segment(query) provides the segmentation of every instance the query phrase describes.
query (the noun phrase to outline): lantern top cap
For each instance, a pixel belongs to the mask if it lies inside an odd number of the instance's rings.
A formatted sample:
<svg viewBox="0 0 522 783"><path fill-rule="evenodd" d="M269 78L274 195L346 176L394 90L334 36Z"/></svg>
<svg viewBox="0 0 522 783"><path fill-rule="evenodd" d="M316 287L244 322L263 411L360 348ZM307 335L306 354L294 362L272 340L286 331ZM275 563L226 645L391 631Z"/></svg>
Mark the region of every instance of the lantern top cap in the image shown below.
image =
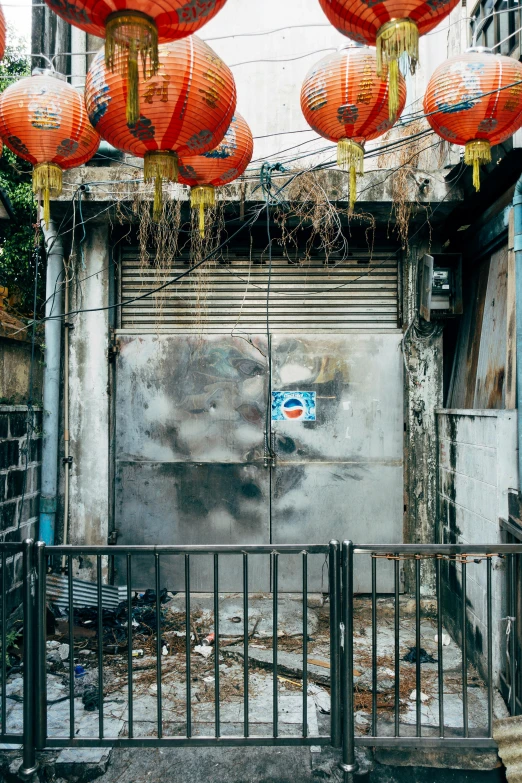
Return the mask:
<svg viewBox="0 0 522 783"><path fill-rule="evenodd" d="M341 52L352 49L359 49L363 48L367 49L370 48L366 45L355 41L350 41L346 43L343 42L338 48L336 52Z"/></svg>
<svg viewBox="0 0 522 783"><path fill-rule="evenodd" d="M493 55L493 52L491 48L482 46L474 46L467 48L464 53L466 54L470 53L489 54Z"/></svg>
<svg viewBox="0 0 522 783"><path fill-rule="evenodd" d="M67 78L65 75L58 72L50 68L37 68L32 69L31 76L33 77L44 76L56 78L61 80L67 83Z"/></svg>

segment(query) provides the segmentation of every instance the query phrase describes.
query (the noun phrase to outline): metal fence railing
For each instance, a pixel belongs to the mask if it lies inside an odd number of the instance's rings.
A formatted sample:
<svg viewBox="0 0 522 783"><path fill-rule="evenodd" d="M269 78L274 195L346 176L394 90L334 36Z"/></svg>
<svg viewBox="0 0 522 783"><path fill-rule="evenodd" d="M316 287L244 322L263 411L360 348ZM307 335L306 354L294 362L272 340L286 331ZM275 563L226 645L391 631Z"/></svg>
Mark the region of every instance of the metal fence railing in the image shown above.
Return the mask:
<svg viewBox="0 0 522 783"><path fill-rule="evenodd" d="M356 768L356 746L496 748L491 734L499 696L496 654L502 618L497 616L503 593L522 556L522 542L490 546L416 545L355 546L352 542L332 542L324 546L155 546L51 546L27 541L20 545L1 545L2 588L1 741L23 743L25 774L36 768L36 748L75 746L331 745L342 749L342 767L347 781ZM6 657L8 629L5 598L9 558L23 552L23 731L10 731L6 696L11 678ZM310 697L311 675L308 577L315 559L328 566L325 662L325 687L330 693L328 716L317 722ZM63 697L48 699L48 653L46 581L50 563L65 564L62 638L66 639ZM213 588L206 600L205 628L212 633L213 651L207 663L207 703L202 705L196 694L202 678L200 660L195 657L193 578L202 557L212 558ZM86 674L76 653L86 642L78 636L75 582L79 572L89 573L96 598L92 616L86 622L92 678L90 712L81 711L78 678ZM300 619L291 649L300 666L299 683L281 676L287 655L280 634L285 569L301 572L301 590L291 597ZM239 680L234 683L232 707L225 696L231 691L221 654L226 654L223 629L229 621L222 607L231 578L244 627L233 648ZM266 575L265 611L270 615L263 653L268 667L260 674L250 619L252 605L258 600L259 573ZM161 604L165 573L175 574L177 618L175 669L164 655L167 618ZM135 655L133 629L137 590L149 585L149 638L145 665ZM126 583L119 588L118 637L109 643L105 626L115 612L104 605L104 589L112 573ZM369 595L354 595L354 572L360 567L372 576ZM262 678L271 716L261 727L259 699L253 691ZM402 571L406 561L414 577L412 594L403 594ZM379 592L380 583L389 584L390 568L393 575L393 593ZM55 715L56 703L65 704L68 721ZM137 690L138 676L148 678L144 695ZM511 657L511 683L518 677L516 658Z"/></svg>

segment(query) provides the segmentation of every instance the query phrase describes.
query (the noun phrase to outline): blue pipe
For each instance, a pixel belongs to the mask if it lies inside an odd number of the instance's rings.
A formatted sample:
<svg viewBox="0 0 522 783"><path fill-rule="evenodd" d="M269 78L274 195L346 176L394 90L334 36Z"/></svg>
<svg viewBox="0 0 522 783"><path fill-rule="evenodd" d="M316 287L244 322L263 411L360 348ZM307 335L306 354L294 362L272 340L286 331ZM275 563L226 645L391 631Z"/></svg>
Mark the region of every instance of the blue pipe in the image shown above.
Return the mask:
<svg viewBox="0 0 522 783"><path fill-rule="evenodd" d="M54 544L56 523L58 478L58 453L60 410L61 351L62 318L57 316L63 316L63 247L61 238L54 224L50 221L48 227L43 226L43 231L47 256L45 330L44 374L43 385L43 429L42 474L39 522L39 539L50 545Z"/></svg>

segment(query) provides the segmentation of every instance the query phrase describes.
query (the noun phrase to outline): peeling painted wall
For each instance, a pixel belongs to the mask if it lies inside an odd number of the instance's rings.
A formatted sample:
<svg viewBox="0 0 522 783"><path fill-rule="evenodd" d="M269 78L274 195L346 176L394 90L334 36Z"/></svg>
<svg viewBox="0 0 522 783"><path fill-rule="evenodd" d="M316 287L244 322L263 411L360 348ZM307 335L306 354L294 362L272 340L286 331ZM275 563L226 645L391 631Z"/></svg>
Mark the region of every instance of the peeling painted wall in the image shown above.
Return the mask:
<svg viewBox="0 0 522 783"><path fill-rule="evenodd" d="M466 410L441 410L437 412L439 437L439 515L440 539L442 543L485 544L502 542L498 518L508 518L508 489L517 487L517 432L515 411ZM482 562L467 565L467 636L471 657L480 668L485 669L487 647L486 564ZM506 624L501 621L505 614L503 603L505 566L502 560L494 557L492 576L494 674L498 676L502 643L505 638ZM444 610L446 619L456 638L460 638L460 623L462 615L462 572L460 567L443 563L444 585Z"/></svg>

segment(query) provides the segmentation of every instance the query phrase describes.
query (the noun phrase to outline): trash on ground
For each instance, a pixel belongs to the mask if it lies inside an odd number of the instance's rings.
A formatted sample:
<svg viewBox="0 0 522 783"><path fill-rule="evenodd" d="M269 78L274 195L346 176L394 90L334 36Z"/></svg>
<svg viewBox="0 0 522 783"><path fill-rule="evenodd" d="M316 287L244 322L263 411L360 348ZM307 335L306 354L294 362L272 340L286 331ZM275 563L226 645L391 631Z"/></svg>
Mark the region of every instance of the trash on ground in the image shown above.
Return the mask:
<svg viewBox="0 0 522 783"><path fill-rule="evenodd" d="M409 663L416 663L418 658L420 663L435 663L437 662L425 649L421 647L417 653L417 646L413 646L415 647L410 647L409 652L404 656L403 656L402 660Z"/></svg>
<svg viewBox="0 0 522 783"><path fill-rule="evenodd" d="M445 646L449 646L451 641L451 636L447 633L442 633L441 637L442 645ZM435 642L438 643L438 634L435 634L434 639Z"/></svg>
<svg viewBox="0 0 522 783"><path fill-rule="evenodd" d="M429 700L429 696L424 693L421 690L420 695L420 700L423 704ZM413 690L410 695L410 700L415 701L416 701L417 697L417 691Z"/></svg>
<svg viewBox="0 0 522 783"><path fill-rule="evenodd" d="M211 646L196 645L194 648L194 652L199 654L206 658L208 658L213 654L213 650Z"/></svg>

